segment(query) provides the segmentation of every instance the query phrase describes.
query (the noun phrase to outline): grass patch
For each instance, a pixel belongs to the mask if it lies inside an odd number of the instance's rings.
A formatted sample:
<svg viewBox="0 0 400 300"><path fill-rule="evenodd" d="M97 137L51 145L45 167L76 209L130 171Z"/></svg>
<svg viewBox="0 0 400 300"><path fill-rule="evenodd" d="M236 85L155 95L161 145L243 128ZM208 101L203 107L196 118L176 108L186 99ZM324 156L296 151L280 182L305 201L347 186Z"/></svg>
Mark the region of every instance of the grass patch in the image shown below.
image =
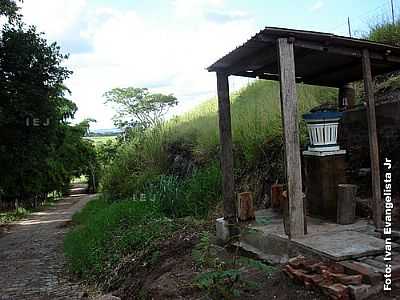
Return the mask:
<svg viewBox="0 0 400 300"><path fill-rule="evenodd" d="M118 136L96 136L94 137L85 137L85 139L87 139L91 141L93 141L96 146L100 144L105 144L109 141L113 141L112 142L116 141L116 140Z"/></svg>
<svg viewBox="0 0 400 300"><path fill-rule="evenodd" d="M45 201L41 203L35 208L18 207L18 208L11 211L0 212L0 225L4 225L12 222L17 221L26 217L30 214L34 212L41 211L47 208L55 205L57 201L61 199L62 197L55 192L49 194Z"/></svg>
<svg viewBox="0 0 400 300"><path fill-rule="evenodd" d="M169 175L163 175L159 177L151 183L146 185L144 189L144 193L135 197L144 197L144 200L157 201L161 212L169 217L178 218L189 216L200 217L206 217L211 207L215 207L220 198L221 190L221 173L219 167L214 164L208 167L201 169L195 171L191 177L184 179Z"/></svg>
<svg viewBox="0 0 400 300"><path fill-rule="evenodd" d="M13 211L0 213L0 225L2 225L16 221L26 217L27 215L31 213L31 211L27 209L21 207Z"/></svg>
<svg viewBox="0 0 400 300"><path fill-rule="evenodd" d="M73 216L73 221L77 226L70 232L66 235L64 246L65 252L69 265L71 271L83 278L100 282L109 276L114 266L127 254L150 249L158 241L168 236L177 229L177 225L161 213L157 203L149 201L138 201L126 200L110 203L102 198L99 198L92 201L80 212Z"/></svg>

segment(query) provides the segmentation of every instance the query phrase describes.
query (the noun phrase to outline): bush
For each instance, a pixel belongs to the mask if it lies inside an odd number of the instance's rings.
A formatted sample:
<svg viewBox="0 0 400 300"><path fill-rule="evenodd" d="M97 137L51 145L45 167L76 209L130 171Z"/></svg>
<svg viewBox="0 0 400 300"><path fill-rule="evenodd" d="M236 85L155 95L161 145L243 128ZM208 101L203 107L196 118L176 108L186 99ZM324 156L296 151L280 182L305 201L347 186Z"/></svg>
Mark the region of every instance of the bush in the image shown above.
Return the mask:
<svg viewBox="0 0 400 300"><path fill-rule="evenodd" d="M155 181L147 185L143 194L144 199L150 199L158 203L161 212L170 217L176 218L189 216L202 217L206 216L211 208L215 206L220 198L221 190L221 174L219 169L215 164L211 166L195 171L192 176L186 179L179 179L179 177L162 175Z"/></svg>

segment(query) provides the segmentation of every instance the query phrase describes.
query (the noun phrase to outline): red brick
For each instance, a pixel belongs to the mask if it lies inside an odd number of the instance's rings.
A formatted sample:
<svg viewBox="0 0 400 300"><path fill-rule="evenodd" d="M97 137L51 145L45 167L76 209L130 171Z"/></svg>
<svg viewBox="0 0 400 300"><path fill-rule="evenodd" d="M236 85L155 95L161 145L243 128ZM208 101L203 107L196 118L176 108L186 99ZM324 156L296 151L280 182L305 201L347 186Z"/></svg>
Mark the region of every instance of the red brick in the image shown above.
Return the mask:
<svg viewBox="0 0 400 300"><path fill-rule="evenodd" d="M291 271L292 268L288 265L283 268L283 272L288 275L289 278L293 280L295 278Z"/></svg>
<svg viewBox="0 0 400 300"><path fill-rule="evenodd" d="M348 287L342 284L338 283L334 284L330 284L332 285L324 284L320 285L321 288L324 294L335 300L350 300L349 296Z"/></svg>
<svg viewBox="0 0 400 300"><path fill-rule="evenodd" d="M334 263L330 265L329 266L328 270L332 273L344 273L345 271L344 267L341 265L337 263Z"/></svg>
<svg viewBox="0 0 400 300"><path fill-rule="evenodd" d="M345 261L338 264L341 264L344 268L346 273L348 274L352 274L356 275L358 274L362 275L363 279L363 282L372 284L374 285L380 283L383 279L382 273L376 271L376 268L373 267L364 263L352 261Z"/></svg>
<svg viewBox="0 0 400 300"><path fill-rule="evenodd" d="M292 267L296 269L298 269L304 266L305 260L306 262L305 257L300 255L300 256L295 257L288 260L288 264Z"/></svg>
<svg viewBox="0 0 400 300"><path fill-rule="evenodd" d="M286 265L284 269L284 271L291 279L295 279L303 283L304 282L304 278L303 280L305 274L302 270L298 269L295 269L290 266L291 265Z"/></svg>
<svg viewBox="0 0 400 300"><path fill-rule="evenodd" d="M331 273L331 275L334 281L340 283L347 285L351 284L352 285L361 285L362 281L362 275L360 274L356 275L352 275L340 274Z"/></svg>
<svg viewBox="0 0 400 300"><path fill-rule="evenodd" d="M315 262L311 263L306 263L305 268L308 272L309 271L314 273L319 271L317 270L320 270L321 266L325 266L323 262Z"/></svg>
<svg viewBox="0 0 400 300"><path fill-rule="evenodd" d="M306 285L309 284L315 286L317 286L324 281L324 279L322 275L318 274L304 274L303 276L303 280Z"/></svg>

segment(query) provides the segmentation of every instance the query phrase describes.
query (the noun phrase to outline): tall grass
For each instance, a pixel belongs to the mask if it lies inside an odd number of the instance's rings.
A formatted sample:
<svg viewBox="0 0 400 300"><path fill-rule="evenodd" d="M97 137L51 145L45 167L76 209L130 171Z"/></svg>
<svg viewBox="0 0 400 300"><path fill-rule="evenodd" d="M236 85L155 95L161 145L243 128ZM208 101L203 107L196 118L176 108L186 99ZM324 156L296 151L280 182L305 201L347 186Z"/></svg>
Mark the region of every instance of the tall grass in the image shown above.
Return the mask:
<svg viewBox="0 0 400 300"><path fill-rule="evenodd" d="M234 144L242 149L249 160L253 159L254 155L260 145L266 141L282 134L279 86L277 82L260 80L253 83L231 96L232 131ZM192 111L167 123L172 139L191 139L195 147L195 151L201 153L214 153L219 141L217 109L217 99L213 98L200 105ZM323 102L329 102L336 101L337 92L336 89L311 86L301 84L297 86L299 102L299 114L306 112L315 106Z"/></svg>
<svg viewBox="0 0 400 300"><path fill-rule="evenodd" d="M393 24L387 17L382 20L377 22L370 26L370 31L366 38L377 42L390 44L396 46L400 46L400 20L396 20Z"/></svg>
<svg viewBox="0 0 400 300"><path fill-rule="evenodd" d="M154 179L169 172L169 165L171 161L170 153L168 153L169 146L175 143L183 143L189 145L193 160L203 165L208 165L218 160L219 136L216 99L210 99L191 111L148 130L143 133L139 133L125 145L121 148L114 162L107 170L103 184L105 191L111 193L113 197L126 197L143 190L143 185L152 178ZM265 145L275 139L281 139L282 134L279 83L270 81L256 81L231 96L232 103L231 108L234 149L235 157L247 164L253 163L260 154ZM297 86L299 103L299 115L321 103L336 101L336 89L309 86L301 84Z"/></svg>

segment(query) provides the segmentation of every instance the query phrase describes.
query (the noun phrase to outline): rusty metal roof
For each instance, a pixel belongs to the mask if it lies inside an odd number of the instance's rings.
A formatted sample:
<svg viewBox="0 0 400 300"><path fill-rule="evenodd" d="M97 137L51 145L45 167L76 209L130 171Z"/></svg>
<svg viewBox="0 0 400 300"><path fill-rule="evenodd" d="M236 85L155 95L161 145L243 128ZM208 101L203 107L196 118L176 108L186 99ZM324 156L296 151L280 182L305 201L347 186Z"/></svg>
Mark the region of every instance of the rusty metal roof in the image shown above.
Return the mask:
<svg viewBox="0 0 400 300"><path fill-rule="evenodd" d="M278 60L276 42L277 38L290 38L294 44L296 77L298 81L309 84L339 87L346 83L362 79L361 57L363 49L368 49L371 57L371 65L373 76L394 71L400 69L400 47L393 46L362 39L350 38L327 33L271 27L266 27L240 46L223 57L206 69L211 72L225 72L232 75L275 80L279 80Z"/></svg>

